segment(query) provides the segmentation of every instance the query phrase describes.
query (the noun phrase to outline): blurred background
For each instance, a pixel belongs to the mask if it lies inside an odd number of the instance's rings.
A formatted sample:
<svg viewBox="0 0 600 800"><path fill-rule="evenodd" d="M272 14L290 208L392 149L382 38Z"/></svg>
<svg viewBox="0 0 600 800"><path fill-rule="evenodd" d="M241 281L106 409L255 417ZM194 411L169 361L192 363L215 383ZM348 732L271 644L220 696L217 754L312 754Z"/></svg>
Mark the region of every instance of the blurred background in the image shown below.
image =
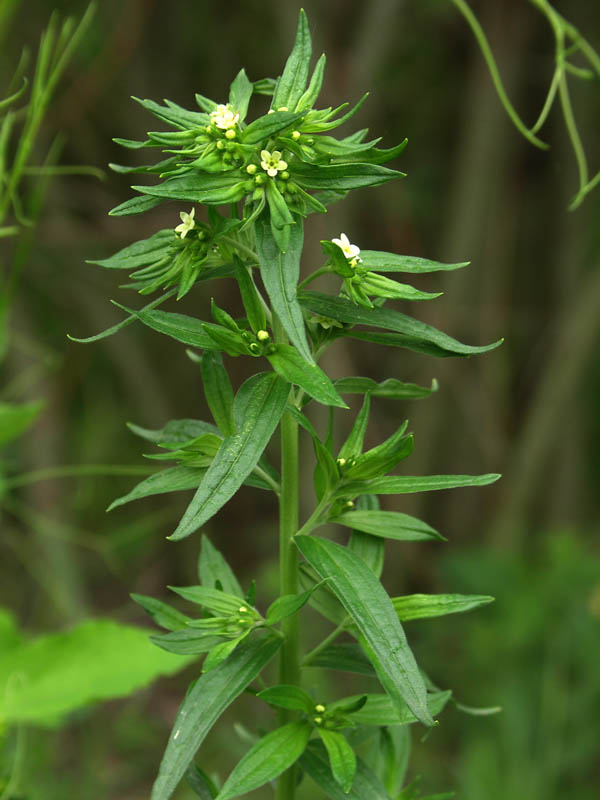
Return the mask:
<svg viewBox="0 0 600 800"><path fill-rule="evenodd" d="M324 363L331 376L364 375L441 385L432 398L403 404L377 399L369 441L378 442L408 416L416 448L406 468L410 474L501 472L504 478L494 486L390 499L384 507L419 515L449 538L447 544L388 545L384 580L390 594L456 592L495 595L496 603L467 615L407 623L407 633L420 662L435 682L467 704L504 707L498 716L472 717L449 708L425 743L416 729L410 777L421 774L423 791L455 790L463 800L590 800L598 796L600 613L599 484L600 188L575 212L566 209L577 188L577 170L561 115L554 110L540 136L551 145L547 153L534 148L516 131L501 106L471 30L447 0L305 1L316 51L328 57L322 107L372 94L343 132L366 126L387 148L408 136L409 146L396 164L408 177L375 190L363 190L308 222L305 270L319 265L319 240L345 233L360 246L448 261L472 261L464 270L423 276L418 288L446 292L440 299L407 312L472 345L505 338L503 347L479 358L438 360L406 351L337 344ZM60 131L60 164L100 167L107 177L61 176L52 181L36 226L17 241L0 240L3 266L17 258L23 271L11 312L9 346L2 367L3 400L46 402L35 427L1 453L5 471L13 475L66 465L101 464L143 467L143 444L124 427L127 420L156 429L172 418L208 418L198 371L178 344L138 325L93 345L74 344L66 335L90 336L122 319L109 298L134 306L139 300L117 286L120 275L86 264L178 221L179 205L165 206L141 217L109 218L106 211L131 196L128 178L110 173L106 163L139 163L147 153L119 149L111 137L140 138L161 125L130 99L130 95L194 107L194 91L225 103L229 84L242 65L252 80L279 74L293 42L298 9L294 3L103 0L56 91L38 140L40 162ZM190 497L176 495L149 499L105 514L105 508L137 481L130 476L36 480L3 495L0 605L13 610L21 626L32 633L62 629L91 614L144 625L148 622L128 597L131 590L167 599L166 585L194 583L199 536L174 544L164 541ZM24 750L25 798L147 798L176 709L195 666L125 700L73 714L58 730L29 729ZM534 123L553 72L553 39L545 19L525 0L471 2L490 40L510 98L528 125ZM276 590L275 505L262 493L246 488L204 529L247 584L257 578L259 604L267 605ZM1 0L0 74L3 92L26 44L34 52L52 10L82 16L86 3ZM596 81L572 82L572 103L592 170L600 169L600 87ZM223 776L247 746L231 729L236 716L230 715L202 752L202 763ZM600 5L571 0L555 5L596 47L600 47ZM204 316L209 298L193 291L175 309ZM312 501L311 450L304 441L305 512ZM225 283L217 288L219 304L236 309L237 296ZM227 359L236 384L256 365Z"/></svg>

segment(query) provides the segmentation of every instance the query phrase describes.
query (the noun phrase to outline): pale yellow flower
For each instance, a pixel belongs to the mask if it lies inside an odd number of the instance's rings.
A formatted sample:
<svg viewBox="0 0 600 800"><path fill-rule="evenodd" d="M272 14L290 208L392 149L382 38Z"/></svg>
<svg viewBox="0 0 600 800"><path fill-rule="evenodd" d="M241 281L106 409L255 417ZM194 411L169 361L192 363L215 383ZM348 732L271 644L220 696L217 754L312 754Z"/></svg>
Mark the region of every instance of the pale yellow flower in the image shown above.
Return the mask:
<svg viewBox="0 0 600 800"><path fill-rule="evenodd" d="M239 120L239 113L234 111L229 105L220 104L210 115L211 122L219 129L226 130L234 128Z"/></svg>
<svg viewBox="0 0 600 800"><path fill-rule="evenodd" d="M180 238L184 239L187 234L190 230L194 229L196 224L194 219L195 213L195 208L192 208L189 214L185 212L180 212L180 217L182 221L179 225L175 227L175 232L180 234Z"/></svg>
<svg viewBox="0 0 600 800"><path fill-rule="evenodd" d="M271 177L277 177L278 172L286 170L288 165L281 157L282 155L280 151L273 151L272 153L267 150L261 150L261 166L267 173Z"/></svg>
<svg viewBox="0 0 600 800"><path fill-rule="evenodd" d="M355 265L363 260L359 258L360 253L360 249L358 246L351 244L345 233L341 233L340 238L335 238L330 240L335 244L341 248L346 258L351 260L352 267Z"/></svg>

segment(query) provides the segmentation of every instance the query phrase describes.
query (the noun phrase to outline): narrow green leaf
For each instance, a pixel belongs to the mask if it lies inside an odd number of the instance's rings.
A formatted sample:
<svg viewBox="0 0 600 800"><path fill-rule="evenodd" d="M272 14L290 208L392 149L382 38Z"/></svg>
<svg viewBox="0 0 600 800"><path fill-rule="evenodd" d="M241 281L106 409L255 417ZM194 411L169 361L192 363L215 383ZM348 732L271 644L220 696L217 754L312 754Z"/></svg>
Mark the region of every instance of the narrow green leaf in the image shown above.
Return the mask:
<svg viewBox="0 0 600 800"><path fill-rule="evenodd" d="M418 541L435 539L445 541L444 537L424 522L412 516L399 512L372 510L363 511L358 510L340 514L329 521L370 534L373 536L403 541Z"/></svg>
<svg viewBox="0 0 600 800"><path fill-rule="evenodd" d="M169 800L189 766L197 750L216 721L235 698L241 694L251 681L255 679L276 653L281 643L280 637L270 635L244 641L219 668L202 675L192 686L179 711L160 766L159 773L152 790L152 800Z"/></svg>
<svg viewBox="0 0 600 800"><path fill-rule="evenodd" d="M315 364L308 344L303 316L296 294L300 270L300 260L303 244L303 226L298 220L291 230L289 246L286 253L282 253L274 239L268 219L263 216L256 223L255 228L261 276L274 311L280 320L291 342L308 364Z"/></svg>
<svg viewBox="0 0 600 800"><path fill-rule="evenodd" d="M229 202L229 192L233 198L243 183L237 170L230 172L210 173L200 172L189 173L182 177L170 178L160 184L131 187L147 196L145 200L153 200L154 204L162 199L180 200L195 203L215 203L216 199L222 197L225 202ZM243 188L238 200L245 194Z"/></svg>
<svg viewBox="0 0 600 800"><path fill-rule="evenodd" d="M400 620L405 621L416 619L429 618L443 616L448 614L465 612L490 603L495 599L490 596L451 594L428 595L420 594L414 594L393 598L392 602Z"/></svg>
<svg viewBox="0 0 600 800"><path fill-rule="evenodd" d="M223 636L221 632L212 630L205 630L187 629L174 631L168 634L151 636L150 639L153 644L168 652L180 655L198 655L208 652L215 646L223 641Z"/></svg>
<svg viewBox="0 0 600 800"><path fill-rule="evenodd" d="M221 642L213 647L207 654L202 666L203 673L206 673L218 667L239 645L249 634L249 628L237 637L224 642Z"/></svg>
<svg viewBox="0 0 600 800"><path fill-rule="evenodd" d="M255 333L266 328L266 318L264 305L254 283L251 273L240 259L234 256L234 261L236 269L235 273L247 318L252 329Z"/></svg>
<svg viewBox="0 0 600 800"><path fill-rule="evenodd" d="M361 759L357 759L357 769L352 787L347 794L335 779L331 771L326 749L322 743L312 740L300 759L300 765L325 794L332 800L391 800L382 783L366 765Z"/></svg>
<svg viewBox="0 0 600 800"><path fill-rule="evenodd" d="M162 200L160 197L153 197L145 196L136 196L118 205L107 213L111 216L120 216L133 215L143 213L156 207L161 204Z"/></svg>
<svg viewBox="0 0 600 800"><path fill-rule="evenodd" d="M356 772L357 764L357 760L354 751L343 734L335 731L319 728L318 732L327 750L332 773L335 780L342 788L343 792L347 795L351 790Z"/></svg>
<svg viewBox="0 0 600 800"><path fill-rule="evenodd" d="M400 255L379 251L361 250L362 266L368 269L381 272L400 272L421 274L430 272L455 270L469 265L470 262L465 262L446 264L417 257Z"/></svg>
<svg viewBox="0 0 600 800"><path fill-rule="evenodd" d="M243 597L243 591L231 568L219 550L214 547L206 535L202 535L202 548L198 563L198 574L202 584L207 587L215 588L218 582L223 592L238 597Z"/></svg>
<svg viewBox="0 0 600 800"><path fill-rule="evenodd" d="M136 435L148 441L158 444L184 444L192 440L207 434L218 434L219 432L215 425L201 420L189 419L180 419L178 420L171 420L162 428L153 430L144 428L133 423L127 423L127 427Z"/></svg>
<svg viewBox="0 0 600 800"><path fill-rule="evenodd" d="M105 268L131 270L156 261L169 252L174 242L176 235L172 229L162 229L146 239L138 241L126 247L107 259L93 260L87 260L86 263L94 264Z"/></svg>
<svg viewBox="0 0 600 800"><path fill-rule="evenodd" d="M180 465L154 473L135 486L131 491L112 502L106 511L111 511L116 508L132 501L154 495L197 488L200 484L207 469L191 467Z"/></svg>
<svg viewBox="0 0 600 800"><path fill-rule="evenodd" d="M344 192L355 189L377 186L392 180L405 177L404 173L377 165L362 163L355 163L339 165L317 165L305 163L295 163L292 174L293 179L300 185L307 189L316 190L331 190Z"/></svg>
<svg viewBox="0 0 600 800"><path fill-rule="evenodd" d="M205 351L202 356L201 368L204 392L210 410L221 433L226 437L232 435L235 431L233 415L234 394L232 386L222 360L220 353Z"/></svg>
<svg viewBox="0 0 600 800"><path fill-rule="evenodd" d="M244 145L255 145L267 142L268 139L289 127L304 114L285 111L282 112L276 111L275 112L258 118L248 125L243 132L241 138Z"/></svg>
<svg viewBox="0 0 600 800"><path fill-rule="evenodd" d="M182 129L195 128L204 126L209 122L209 118L207 114L185 109L170 100L165 100L166 105L162 106L154 101L147 99L141 99L133 96L134 100L151 113L158 118Z"/></svg>
<svg viewBox="0 0 600 800"><path fill-rule="evenodd" d="M420 720L427 725L434 725L426 704L426 693L424 683L390 599L374 573L351 551L333 542L316 537L296 536L295 541L303 555L323 578L329 578L329 585L354 621L369 647L369 655L381 683L399 709L406 703Z"/></svg>
<svg viewBox="0 0 600 800"><path fill-rule="evenodd" d="M387 476L368 481L368 492L374 494L401 494L467 487L479 487L488 485L498 480L501 476L497 474L486 474L482 475L441 475L419 476Z"/></svg>
<svg viewBox="0 0 600 800"><path fill-rule="evenodd" d="M264 690L258 693L258 697L271 705L281 708L303 711L311 715L315 710L315 703L312 697L303 689L297 686L281 684Z"/></svg>
<svg viewBox="0 0 600 800"><path fill-rule="evenodd" d="M187 782L196 794L202 800L214 800L218 792L218 790L208 775L196 764L192 764L187 771L185 775Z"/></svg>
<svg viewBox="0 0 600 800"><path fill-rule="evenodd" d="M429 396L438 389L437 381L433 380L431 388L424 387L411 383L407 383L394 379L387 379L379 383L370 378L356 377L349 377L334 381L335 388L341 394L369 394L374 397L378 397L394 399L415 399Z"/></svg>
<svg viewBox="0 0 600 800"><path fill-rule="evenodd" d="M380 579L383 570L385 551L385 541L380 537L374 536L369 533L357 529L353 529L348 544L348 548L354 552L374 573ZM356 510L362 512L379 511L379 502L377 497L373 495L364 495L359 497L356 506Z"/></svg>
<svg viewBox="0 0 600 800"><path fill-rule="evenodd" d="M251 791L274 779L295 763L305 750L311 733L310 723L301 721L289 723L265 735L251 748L233 770L226 781L217 797L217 800L228 800Z"/></svg>
<svg viewBox="0 0 600 800"><path fill-rule="evenodd" d="M268 354L267 357L276 372L289 382L297 385L313 398L322 404L344 408L349 408L336 391L329 377L314 363L308 364L294 347L284 344L277 344L274 352Z"/></svg>
<svg viewBox="0 0 600 800"><path fill-rule="evenodd" d="M116 303L114 304L126 311L149 328L166 335L184 344L207 350L213 350L217 349L215 342L207 333L205 328L206 323L193 317L173 312L147 310L134 311Z"/></svg>
<svg viewBox="0 0 600 800"><path fill-rule="evenodd" d="M312 567L306 562L300 563L300 581L303 587L307 589L315 589L309 600L309 604L321 615L336 625L340 625L349 619L344 608L334 593L323 582L320 577ZM316 584L323 584L316 588Z"/></svg>
<svg viewBox="0 0 600 800"><path fill-rule="evenodd" d="M304 10L300 8L297 30L294 45L275 90L272 105L275 109L283 107L294 109L305 91L308 78L310 62L312 53L312 42L307 18Z"/></svg>
<svg viewBox="0 0 600 800"><path fill-rule="evenodd" d="M157 625L171 631L185 629L191 618L174 608L165 603L154 598L134 593L130 597L143 608L153 619Z"/></svg>
<svg viewBox="0 0 600 800"><path fill-rule="evenodd" d="M356 417L354 424L348 437L339 452L339 458L345 460L357 456L362 453L363 445L369 419L371 401L368 392L365 396L361 409Z"/></svg>
<svg viewBox="0 0 600 800"><path fill-rule="evenodd" d="M322 87L326 62L326 57L323 53L317 61L308 87L297 103L294 111L304 111L312 108L320 93Z"/></svg>
<svg viewBox="0 0 600 800"><path fill-rule="evenodd" d="M90 337L78 338L67 334L67 338L78 343L91 343L108 337L121 330L138 319L137 314L143 312L149 311L162 303L167 299L175 294L176 288L156 298L139 311L133 311L123 320L100 333Z"/></svg>
<svg viewBox="0 0 600 800"><path fill-rule="evenodd" d="M251 377L240 389L234 403L234 418L237 432L226 439L207 471L193 499L174 533L168 538L176 540L186 537L196 530L215 514L235 493L256 465L277 426L286 406L289 394L289 385L274 373L263 373Z"/></svg>
<svg viewBox="0 0 600 800"><path fill-rule="evenodd" d="M269 607L266 614L266 620L267 624L271 625L275 624L283 619L300 611L309 600L314 591L321 586L323 582L320 582L310 589L302 593L298 594L283 595L276 599Z"/></svg>
<svg viewBox="0 0 600 800"><path fill-rule="evenodd" d="M470 355L486 352L500 345L502 340L486 346L474 347L463 344L444 333L424 323L391 309L381 308L366 309L342 298L336 298L316 292L303 292L299 297L299 302L314 313L335 319L344 323L367 325L387 329L402 334L403 340L401 346L435 355ZM380 335L361 331L346 331L344 334L367 340L385 341Z"/></svg>
<svg viewBox="0 0 600 800"><path fill-rule="evenodd" d="M222 616L226 617L236 615L240 607L245 605L241 597L237 597L217 589L207 586L195 586L181 587L169 586L168 588L190 602L198 604Z"/></svg>
<svg viewBox="0 0 600 800"><path fill-rule="evenodd" d="M248 106L253 92L253 84L249 80L243 67L236 76L230 87L229 100L229 104L239 113L241 122L245 119L248 110Z"/></svg>
<svg viewBox="0 0 600 800"><path fill-rule="evenodd" d="M391 726L412 724L418 719L405 703L399 706L393 702L390 696L386 694L368 694L366 703L350 715L355 723L361 725L372 725L376 726L387 725ZM451 691L431 693L427 695L427 704L431 715L436 715L441 712L451 697ZM352 703L365 695L356 695L330 704L329 709L333 711L337 705Z"/></svg>

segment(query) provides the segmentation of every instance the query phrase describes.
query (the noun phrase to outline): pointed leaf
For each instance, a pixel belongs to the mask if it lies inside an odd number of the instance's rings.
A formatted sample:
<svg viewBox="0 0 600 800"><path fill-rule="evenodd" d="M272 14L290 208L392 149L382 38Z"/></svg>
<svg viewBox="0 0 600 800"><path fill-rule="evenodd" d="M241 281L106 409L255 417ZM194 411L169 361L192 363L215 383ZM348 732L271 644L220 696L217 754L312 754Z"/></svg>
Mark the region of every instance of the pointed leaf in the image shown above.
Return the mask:
<svg viewBox="0 0 600 800"><path fill-rule="evenodd" d="M157 332L162 333L184 344L207 350L216 350L217 346L214 341L206 332L206 324L194 317L172 312L156 311L133 311L119 304L115 305L129 312L136 319Z"/></svg>
<svg viewBox="0 0 600 800"><path fill-rule="evenodd" d="M111 503L106 511L110 511L120 506L135 500L154 495L198 488L206 472L206 468L188 467L180 465L154 473L135 486L131 491Z"/></svg>
<svg viewBox="0 0 600 800"><path fill-rule="evenodd" d="M347 300L313 292L303 292L299 297L299 302L314 313L335 319L344 323L367 325L387 329L402 334L402 342L399 346L440 356L451 355L470 355L486 352L500 345L502 340L486 346L474 347L463 344L437 329L394 310L385 308L374 308L368 309L358 306ZM384 341L381 334L359 331L346 331L344 334L367 340Z"/></svg>
<svg viewBox="0 0 600 800"><path fill-rule="evenodd" d="M226 437L232 435L235 431L233 415L234 393L220 353L205 351L202 356L201 368L204 391L209 408L221 433Z"/></svg>
<svg viewBox="0 0 600 800"><path fill-rule="evenodd" d="M281 708L303 711L311 715L315 710L315 703L313 699L305 690L293 685L282 685L274 686L259 692L257 696L271 705Z"/></svg>
<svg viewBox="0 0 600 800"><path fill-rule="evenodd" d="M299 15L296 37L292 51L286 62L283 72L277 84L272 104L273 108L287 107L293 110L305 91L308 78L310 62L312 53L312 42L307 18L305 12L301 9Z"/></svg>
<svg viewBox="0 0 600 800"><path fill-rule="evenodd" d="M308 364L294 347L284 344L277 344L274 352L268 354L267 357L276 372L289 382L297 385L313 398L322 404L344 408L349 408L336 391L329 377L314 363Z"/></svg>
<svg viewBox="0 0 600 800"><path fill-rule="evenodd" d="M323 578L329 578L329 585L354 621L369 648L368 654L383 686L400 710L406 703L425 725L434 725L426 704L426 693L424 684L416 663L389 597L372 571L351 551L333 542L316 537L296 536L295 541L304 556Z"/></svg>
<svg viewBox="0 0 600 800"><path fill-rule="evenodd" d="M296 613L303 608L305 604L309 601L314 591L318 589L324 582L320 582L310 589L305 592L298 594L283 595L276 599L269 607L266 614L266 620L267 624L271 625L275 624L283 619Z"/></svg>
<svg viewBox="0 0 600 800"><path fill-rule="evenodd" d="M366 532L357 529L353 529L348 544L348 548L354 552L374 573L380 579L383 570L385 551L385 543L383 539ZM379 502L377 497L373 495L362 495L356 504L356 510L361 512L368 511L379 511Z"/></svg>
<svg viewBox="0 0 600 800"><path fill-rule="evenodd" d="M367 511L357 510L341 514L328 521L333 522L379 537L405 541L440 540L445 541L444 537L428 525L415 517L399 512L372 510Z"/></svg>
<svg viewBox="0 0 600 800"><path fill-rule="evenodd" d="M214 724L228 706L257 676L277 652L281 642L280 637L266 636L244 641L219 668L202 675L194 684L188 693L179 711L160 766L159 773L152 790L152 800L169 800L204 739Z"/></svg>
<svg viewBox="0 0 600 800"><path fill-rule="evenodd" d="M141 196L136 196L118 205L107 213L111 216L120 216L133 215L143 213L156 207L161 204L162 200L160 197Z"/></svg>
<svg viewBox="0 0 600 800"><path fill-rule="evenodd" d="M311 733L310 723L301 721L289 723L267 734L259 740L235 767L217 796L217 800L227 800L252 791L277 777L296 762L304 751Z"/></svg>
<svg viewBox="0 0 600 800"><path fill-rule="evenodd" d="M362 163L355 163L339 165L319 165L304 163L295 163L292 175L293 179L304 188L314 190L343 191L343 192L355 189L377 186L392 180L405 177L404 173L377 165Z"/></svg>
<svg viewBox="0 0 600 800"><path fill-rule="evenodd" d="M252 377L241 387L235 399L234 410L236 433L225 439L217 455L211 464L176 530L169 538L176 540L188 536L208 520L233 496L256 465L271 437L284 411L289 395L289 385L274 373L263 373Z"/></svg>
<svg viewBox="0 0 600 800"><path fill-rule="evenodd" d="M479 487L488 485L498 480L501 476L497 474L486 474L482 475L441 475L419 476L387 476L368 481L369 493L378 494L400 494L468 487Z"/></svg>
<svg viewBox="0 0 600 800"><path fill-rule="evenodd" d="M400 620L405 621L417 619L437 617L455 613L462 613L493 602L494 598L490 596L453 594L445 594L433 595L416 594L393 598L392 602Z"/></svg>
<svg viewBox="0 0 600 800"><path fill-rule="evenodd" d="M312 108L320 93L322 87L326 62L326 57L323 53L319 58L316 64L308 87L296 105L295 110L300 111L308 110Z"/></svg>
<svg viewBox="0 0 600 800"><path fill-rule="evenodd" d="M368 694L366 703L362 705L359 709L351 714L352 720L359 725L371 725L376 726L387 725L391 726L411 724L417 721L416 717L406 704L398 707L387 694ZM451 691L431 693L427 695L427 703L431 715L436 715L441 712L451 697ZM356 695L328 705L331 712L339 705L349 703L365 696L363 695Z"/></svg>
<svg viewBox="0 0 600 800"><path fill-rule="evenodd" d="M131 270L157 261L169 252L175 242L176 235L172 229L163 229L146 239L138 241L126 247L107 259L93 260L87 260L86 263L98 265L105 268Z"/></svg>
<svg viewBox="0 0 600 800"><path fill-rule="evenodd" d="M236 269L235 274L242 298L242 300L248 321L252 329L255 333L266 328L266 317L263 302L259 295L253 280L251 272L238 257L234 256L234 261Z"/></svg>
<svg viewBox="0 0 600 800"><path fill-rule="evenodd" d="M253 84L249 80L243 67L236 76L230 87L229 100L229 104L239 113L241 122L245 119L248 109L249 102L253 93Z"/></svg>
<svg viewBox="0 0 600 800"><path fill-rule="evenodd" d="M327 750L332 773L336 781L342 788L343 792L347 795L352 787L357 767L357 760L354 751L343 734L335 731L319 728L318 732Z"/></svg>
<svg viewBox="0 0 600 800"><path fill-rule="evenodd" d="M243 597L243 592L239 583L232 570L219 550L216 549L205 534L202 538L202 547L198 565L198 574L201 581L204 586L214 588L218 582L223 591L231 595L238 597Z"/></svg>
<svg viewBox="0 0 600 800"><path fill-rule="evenodd" d="M361 409L356 417L353 427L348 437L339 452L339 458L348 459L362 453L364 439L368 425L370 409L370 397L368 393L365 396Z"/></svg>
<svg viewBox="0 0 600 800"><path fill-rule="evenodd" d="M143 608L153 619L157 625L171 631L185 629L191 618L174 608L165 603L154 598L138 594L132 593L131 598Z"/></svg>
<svg viewBox="0 0 600 800"><path fill-rule="evenodd" d="M268 139L276 135L281 131L286 129L304 115L301 113L294 113L286 111L281 112L275 111L275 112L258 118L248 125L243 132L241 138L244 145L254 145L262 143L266 143Z"/></svg>
<svg viewBox="0 0 600 800"><path fill-rule="evenodd" d="M427 273L437 271L442 271L455 270L469 265L470 262L464 262L449 264L442 263L417 257L400 255L379 251L365 250L361 250L361 254L362 266L368 269L381 272Z"/></svg>
<svg viewBox="0 0 600 800"><path fill-rule="evenodd" d="M220 590L207 586L197 586L181 587L169 586L168 588L190 602L198 604L221 616L227 617L232 616L237 614L240 606L245 606L244 602L241 597L230 595Z"/></svg>
<svg viewBox="0 0 600 800"><path fill-rule="evenodd" d="M366 765L361 759L357 759L357 769L352 788L347 794L335 779L331 771L326 749L322 743L312 740L300 759L300 765L311 778L331 800L391 800L382 783Z"/></svg>
<svg viewBox="0 0 600 800"><path fill-rule="evenodd" d="M375 677L375 672L371 663L358 643L343 643L330 645L315 656L310 662L310 666L342 671L358 674L370 677Z"/></svg>
<svg viewBox="0 0 600 800"><path fill-rule="evenodd" d="M264 216L257 221L255 228L261 276L273 308L292 343L306 362L310 364L315 364L308 344L303 316L296 295L300 269L300 259L303 243L303 229L300 220L292 227L289 246L286 253L282 253L274 239L268 220Z"/></svg>
<svg viewBox="0 0 600 800"><path fill-rule="evenodd" d="M335 388L341 394L369 394L374 397L380 397L396 399L428 397L439 388L436 380L432 381L431 388L424 387L411 383L405 383L395 379L387 379L379 383L370 378L356 377L349 377L334 381Z"/></svg>

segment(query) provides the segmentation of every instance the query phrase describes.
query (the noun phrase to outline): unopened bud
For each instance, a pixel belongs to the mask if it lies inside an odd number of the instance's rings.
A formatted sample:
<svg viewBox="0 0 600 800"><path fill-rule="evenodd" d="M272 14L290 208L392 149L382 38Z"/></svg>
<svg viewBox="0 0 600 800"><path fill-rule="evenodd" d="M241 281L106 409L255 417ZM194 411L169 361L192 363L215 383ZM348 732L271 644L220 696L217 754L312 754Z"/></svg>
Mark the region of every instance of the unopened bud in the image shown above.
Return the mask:
<svg viewBox="0 0 600 800"><path fill-rule="evenodd" d="M233 139L237 136L235 130L231 129L227 129L225 133L225 137L228 139Z"/></svg>
<svg viewBox="0 0 600 800"><path fill-rule="evenodd" d="M257 166L254 164L249 164L246 168L246 170L249 175L253 175L255 174L257 170Z"/></svg>
<svg viewBox="0 0 600 800"><path fill-rule="evenodd" d="M313 722L318 725L322 724L323 720L322 717L318 716L315 716Z"/></svg>
<svg viewBox="0 0 600 800"><path fill-rule="evenodd" d="M315 711L319 713L323 713L325 710L325 706L321 704L319 704L315 706Z"/></svg>
<svg viewBox="0 0 600 800"><path fill-rule="evenodd" d="M256 335L258 340L262 342L266 341L270 339L270 337L269 333L265 330L259 330Z"/></svg>
<svg viewBox="0 0 600 800"><path fill-rule="evenodd" d="M298 130L294 130L292 133L292 139L296 141L300 138L301 135L299 131Z"/></svg>

